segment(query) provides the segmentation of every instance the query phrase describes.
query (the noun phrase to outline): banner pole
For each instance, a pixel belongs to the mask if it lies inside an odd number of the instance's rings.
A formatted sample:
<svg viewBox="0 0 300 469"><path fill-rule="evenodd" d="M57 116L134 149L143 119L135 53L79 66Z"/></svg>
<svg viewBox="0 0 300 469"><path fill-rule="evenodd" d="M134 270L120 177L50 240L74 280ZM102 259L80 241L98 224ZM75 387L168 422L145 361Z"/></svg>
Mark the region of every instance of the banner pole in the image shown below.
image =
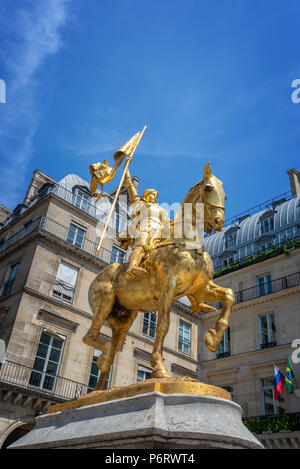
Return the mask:
<svg viewBox="0 0 300 469"><path fill-rule="evenodd" d="M125 176L125 174L131 161L131 159L135 151L139 144L142 137L147 126L144 126L138 141L136 145L131 154L126 157L126 161L121 179L110 210L101 238L97 246L96 251L96 256L98 256L101 247L107 230L108 226L110 220L116 204Z"/></svg>

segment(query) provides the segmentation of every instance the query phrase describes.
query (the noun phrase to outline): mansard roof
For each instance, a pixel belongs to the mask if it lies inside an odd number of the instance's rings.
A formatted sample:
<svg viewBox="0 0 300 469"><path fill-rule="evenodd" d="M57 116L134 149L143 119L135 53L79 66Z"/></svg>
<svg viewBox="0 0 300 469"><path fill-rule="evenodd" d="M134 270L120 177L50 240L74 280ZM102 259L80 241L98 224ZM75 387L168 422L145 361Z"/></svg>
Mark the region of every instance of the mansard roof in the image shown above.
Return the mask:
<svg viewBox="0 0 300 469"><path fill-rule="evenodd" d="M277 205L275 210L267 208L256 213L251 216L244 217L240 219L239 228L237 231L237 237L234 249L238 248L251 242L257 243L257 241L263 237L261 230L261 221L267 216L274 216L274 229L267 235L275 235L284 230L291 227L295 227L300 237L300 195L298 195ZM222 232L216 232L205 237L204 242L205 249L209 252L211 256L220 256L224 251L225 242L224 240L226 235L231 232L236 230L236 224L234 224L229 227L224 228Z"/></svg>
<svg viewBox="0 0 300 469"><path fill-rule="evenodd" d="M90 184L78 175L74 174L68 174L62 179L57 183L62 187L70 192L73 192L75 188L85 189L86 193L90 193ZM113 196L111 197L104 197L100 198L96 205L96 198L92 197L90 198L89 203L95 207L97 207L97 209L101 214L105 213L109 213L113 200ZM119 208L121 209L123 213L128 213L128 206L118 201L117 203ZM110 195L106 192L102 192L106 195Z"/></svg>

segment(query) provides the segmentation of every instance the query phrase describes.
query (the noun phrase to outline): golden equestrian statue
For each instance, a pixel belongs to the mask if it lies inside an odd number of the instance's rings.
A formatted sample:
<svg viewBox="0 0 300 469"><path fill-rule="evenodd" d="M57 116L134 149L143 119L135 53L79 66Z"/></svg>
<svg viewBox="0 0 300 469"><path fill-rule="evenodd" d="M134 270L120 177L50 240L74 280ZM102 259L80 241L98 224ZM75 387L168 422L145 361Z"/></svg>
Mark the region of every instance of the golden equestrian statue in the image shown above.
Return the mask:
<svg viewBox="0 0 300 469"><path fill-rule="evenodd" d="M134 245L128 264L113 263L107 266L96 276L89 289L89 301L93 314L91 327L83 338L83 343L101 350L102 354L97 361L97 365L101 372L99 380L95 389L104 389L106 380L115 356L122 346L128 331L139 312L158 312L156 336L151 357L152 378L170 378L162 357L164 339L169 329L170 311L173 302L185 296L190 300L193 313L216 310L204 302L222 302L222 307L214 329L207 330L204 339L206 346L210 351L216 352L228 326L231 308L234 303L233 289L220 287L213 282L214 272L213 265L210 257L201 244L191 244L191 237L183 225L188 217L191 222L192 232L196 231L197 217L197 207L202 203L204 223L203 228L205 232L221 231L224 224L224 210L225 196L222 183L211 171L210 162L205 165L203 178L191 188L185 197L170 227L168 237L162 235L167 223L167 216L156 204L157 194L155 190L145 193L141 200L133 187L128 168L129 163L142 135L141 131L127 155L124 171L119 187L123 184L128 188L131 204L137 204L137 213L144 212L144 217L132 216L132 223L135 222L135 232L124 238L120 237L120 241L128 244L128 240ZM100 330L106 320L112 329L112 340L108 342L101 339Z"/></svg>

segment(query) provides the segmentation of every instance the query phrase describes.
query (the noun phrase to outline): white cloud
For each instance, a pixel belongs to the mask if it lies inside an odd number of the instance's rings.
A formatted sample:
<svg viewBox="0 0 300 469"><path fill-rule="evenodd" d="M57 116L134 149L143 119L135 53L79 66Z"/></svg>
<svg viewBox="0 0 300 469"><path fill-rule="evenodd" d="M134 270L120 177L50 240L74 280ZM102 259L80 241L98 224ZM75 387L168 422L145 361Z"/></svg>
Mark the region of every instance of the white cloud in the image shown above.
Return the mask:
<svg viewBox="0 0 300 469"><path fill-rule="evenodd" d="M0 184L2 191L1 202L12 209L19 202L23 194L23 184L27 166L34 151L34 138L39 121L39 110L35 98L35 91L37 84L36 73L48 56L57 52L61 45L61 36L60 29L68 20L68 7L71 0L48 0L39 2L31 1L22 1L22 7L10 11L0 8L0 27L3 45L0 57L4 65L5 75L6 87L6 104L1 104L0 110L1 116L0 133L1 145L0 149L1 161Z"/></svg>

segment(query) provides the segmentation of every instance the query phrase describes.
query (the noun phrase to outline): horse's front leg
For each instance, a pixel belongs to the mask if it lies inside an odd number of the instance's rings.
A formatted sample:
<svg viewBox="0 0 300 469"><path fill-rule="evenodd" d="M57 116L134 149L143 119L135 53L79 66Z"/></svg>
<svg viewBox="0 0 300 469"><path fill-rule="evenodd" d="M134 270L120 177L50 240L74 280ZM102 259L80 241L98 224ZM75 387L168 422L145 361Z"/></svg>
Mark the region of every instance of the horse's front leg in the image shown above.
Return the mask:
<svg viewBox="0 0 300 469"><path fill-rule="evenodd" d="M219 317L216 323L215 329L211 329L205 334L204 339L206 346L210 351L215 352L217 351L222 340L224 335L225 330L228 328L230 315L232 306L234 304L235 300L234 294L231 288L227 288L221 287L215 284L211 281L203 291L203 295L202 297L204 301L215 302L222 301L222 309Z"/></svg>
<svg viewBox="0 0 300 469"><path fill-rule="evenodd" d="M160 297L159 307L158 314L158 319L156 331L156 337L151 358L152 374L152 378L171 378L164 364L162 356L163 345L165 337L169 329L170 319L170 311L174 298L177 284L176 279L169 279L165 284Z"/></svg>

